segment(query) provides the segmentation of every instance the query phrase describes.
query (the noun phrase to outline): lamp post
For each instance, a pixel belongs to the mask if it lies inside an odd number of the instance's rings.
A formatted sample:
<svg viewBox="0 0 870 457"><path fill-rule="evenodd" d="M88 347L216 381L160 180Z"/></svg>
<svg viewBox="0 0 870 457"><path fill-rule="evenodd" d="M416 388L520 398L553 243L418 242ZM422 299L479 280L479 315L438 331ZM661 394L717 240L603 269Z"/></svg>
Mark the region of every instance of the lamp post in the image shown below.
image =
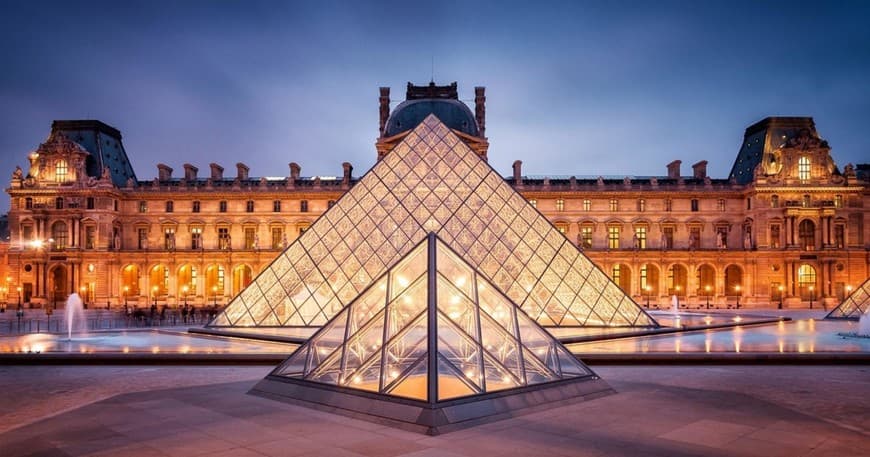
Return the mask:
<svg viewBox="0 0 870 457"><path fill-rule="evenodd" d="M18 298L18 308L20 309L22 305L21 300L21 295L22 289L19 285L16 289Z"/></svg>
<svg viewBox="0 0 870 457"><path fill-rule="evenodd" d="M740 307L741 290L741 286L739 284L735 286L735 290L737 295L737 299L736 308L739 309Z"/></svg>
<svg viewBox="0 0 870 457"><path fill-rule="evenodd" d="M650 297L651 287L649 286L644 287L646 294L646 308L649 309L650 307Z"/></svg>
<svg viewBox="0 0 870 457"><path fill-rule="evenodd" d="M156 285L152 287L152 291L153 303L155 307L157 304L157 294L159 289Z"/></svg>
<svg viewBox="0 0 870 457"><path fill-rule="evenodd" d="M706 296L706 308L709 309L710 309L710 304L709 299L710 301L710 296L711 286L707 285L705 286Z"/></svg>
<svg viewBox="0 0 870 457"><path fill-rule="evenodd" d="M809 286L810 296L810 301L809 306L810 304L810 309L813 309L814 293L814 286L810 285L812 286Z"/></svg>
<svg viewBox="0 0 870 457"><path fill-rule="evenodd" d="M213 294L214 306L216 309L217 301L217 286L213 286L212 288Z"/></svg>
<svg viewBox="0 0 870 457"><path fill-rule="evenodd" d="M83 308L87 310L87 290L88 290L86 286L81 286L80 289L82 299L83 303Z"/></svg>
<svg viewBox="0 0 870 457"><path fill-rule="evenodd" d="M188 291L189 289L187 285L184 285L182 288L182 292L185 308L187 305Z"/></svg>
<svg viewBox="0 0 870 457"><path fill-rule="evenodd" d="M780 285L778 288L779 294L779 302L778 309L782 309L783 307L783 296L784 286Z"/></svg>
<svg viewBox="0 0 870 457"><path fill-rule="evenodd" d="M675 288L676 293L675 295L677 299L677 308L679 309L680 306L679 301L679 297L680 289L681 289L680 285L676 285Z"/></svg>

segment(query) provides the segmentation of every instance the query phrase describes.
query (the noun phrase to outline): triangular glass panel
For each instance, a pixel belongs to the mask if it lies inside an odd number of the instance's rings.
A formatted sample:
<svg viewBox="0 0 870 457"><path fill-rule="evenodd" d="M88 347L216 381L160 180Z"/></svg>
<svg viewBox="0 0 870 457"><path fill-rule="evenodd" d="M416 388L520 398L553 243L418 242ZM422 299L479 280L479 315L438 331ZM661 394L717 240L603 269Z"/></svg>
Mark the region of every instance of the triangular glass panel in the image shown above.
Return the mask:
<svg viewBox="0 0 870 457"><path fill-rule="evenodd" d="M402 375L396 377L396 379L390 387L390 390L383 392L396 396L425 401L428 396L428 357L424 354L415 364Z"/></svg>
<svg viewBox="0 0 870 457"><path fill-rule="evenodd" d="M439 355L438 360L438 371L437 375L438 391L438 400L441 401L472 395L480 392L478 388L472 384L464 374L457 368L450 363L446 358Z"/></svg>
<svg viewBox="0 0 870 457"><path fill-rule="evenodd" d="M864 283L848 296L834 309L825 318L842 319L860 319L861 316L870 312L870 277Z"/></svg>

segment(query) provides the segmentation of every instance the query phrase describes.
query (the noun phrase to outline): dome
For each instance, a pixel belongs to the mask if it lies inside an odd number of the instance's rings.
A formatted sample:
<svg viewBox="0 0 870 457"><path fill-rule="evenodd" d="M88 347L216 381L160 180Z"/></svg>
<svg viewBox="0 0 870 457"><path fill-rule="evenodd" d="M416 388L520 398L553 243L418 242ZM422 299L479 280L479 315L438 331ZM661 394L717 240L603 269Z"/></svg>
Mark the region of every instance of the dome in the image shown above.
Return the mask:
<svg viewBox="0 0 870 457"><path fill-rule="evenodd" d="M407 100L398 105L388 119L384 134L388 137L414 128L422 122L429 114L433 114L447 126L455 130L474 136L479 136L478 126L473 113L464 103L453 99L440 99L426 98L428 99Z"/></svg>

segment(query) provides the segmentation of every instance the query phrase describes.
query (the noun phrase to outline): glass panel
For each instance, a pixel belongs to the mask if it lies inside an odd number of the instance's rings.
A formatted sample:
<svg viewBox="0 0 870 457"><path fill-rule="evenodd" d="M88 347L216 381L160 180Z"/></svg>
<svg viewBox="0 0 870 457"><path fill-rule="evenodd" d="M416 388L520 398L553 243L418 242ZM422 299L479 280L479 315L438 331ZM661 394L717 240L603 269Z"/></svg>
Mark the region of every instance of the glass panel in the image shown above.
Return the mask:
<svg viewBox="0 0 870 457"><path fill-rule="evenodd" d="M437 287L438 309L447 316L464 332L472 338L478 338L477 310L474 304L439 274Z"/></svg>
<svg viewBox="0 0 870 457"><path fill-rule="evenodd" d="M471 385L465 376L461 373L447 361L439 355L438 360L438 400L441 401L475 394L480 392L479 389Z"/></svg>
<svg viewBox="0 0 870 457"><path fill-rule="evenodd" d="M428 297L426 276L422 276L398 298L389 304L388 309L388 324L387 338L390 339L427 308Z"/></svg>
<svg viewBox="0 0 870 457"><path fill-rule="evenodd" d="M344 360L344 367L345 372L352 372L356 370L375 354L380 354L380 349L382 345L384 318L384 311L382 308L364 329L354 335L350 336L346 345Z"/></svg>
<svg viewBox="0 0 870 457"><path fill-rule="evenodd" d="M427 378L428 380L428 358L424 355L406 374L390 387L389 393L397 396L421 400L425 401L428 397Z"/></svg>
<svg viewBox="0 0 870 457"><path fill-rule="evenodd" d="M591 374L591 372L584 366L571 354L563 347L557 345L556 350L559 362L562 376L581 376Z"/></svg>
<svg viewBox="0 0 870 457"><path fill-rule="evenodd" d="M520 386L522 383L518 377L496 361L490 356L485 354L483 358L483 362L485 377L486 392L492 392Z"/></svg>
<svg viewBox="0 0 870 457"><path fill-rule="evenodd" d="M438 354L447 360L466 378L466 382L471 383L478 390L480 385L480 348L479 344L464 334L439 311L438 316Z"/></svg>
<svg viewBox="0 0 870 457"><path fill-rule="evenodd" d="M390 300L393 300L396 296L400 294L412 283L426 271L427 263L427 244L423 243L403 260L392 270L390 284Z"/></svg>
<svg viewBox="0 0 870 457"><path fill-rule="evenodd" d="M506 332L502 327L486 316L482 314L481 319L481 343L485 351L507 369L518 375L522 372L522 369L519 356L520 347L517 341Z"/></svg>
<svg viewBox="0 0 870 457"><path fill-rule="evenodd" d="M308 357L309 347L306 345L301 347L289 357L286 361L282 363L276 371L276 374L280 375L296 377L301 377L305 374L306 362Z"/></svg>
<svg viewBox="0 0 870 457"><path fill-rule="evenodd" d="M516 336L513 313L514 306L478 277L477 280L477 289L480 309L496 322L512 336Z"/></svg>
<svg viewBox="0 0 870 457"><path fill-rule="evenodd" d="M438 272L442 274L456 287L464 293L466 297L473 298L472 287L473 276L471 268L464 262L459 259L441 243L438 243L437 250L437 258L436 262Z"/></svg>
<svg viewBox="0 0 870 457"><path fill-rule="evenodd" d="M319 365L338 348L341 346L345 338L345 330L348 312L343 312L337 316L314 337L309 344L311 348L312 364Z"/></svg>
<svg viewBox="0 0 870 457"><path fill-rule="evenodd" d="M380 391L381 365L381 354L378 350L360 369L355 372L348 370L344 371L344 377L342 380L342 384L349 387L376 392Z"/></svg>

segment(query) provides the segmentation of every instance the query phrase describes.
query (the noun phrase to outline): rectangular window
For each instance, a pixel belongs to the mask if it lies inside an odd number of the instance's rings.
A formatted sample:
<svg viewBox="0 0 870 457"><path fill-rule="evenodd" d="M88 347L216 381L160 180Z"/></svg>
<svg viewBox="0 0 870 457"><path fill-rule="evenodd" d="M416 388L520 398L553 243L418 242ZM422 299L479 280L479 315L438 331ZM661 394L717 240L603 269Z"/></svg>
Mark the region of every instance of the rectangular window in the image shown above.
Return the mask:
<svg viewBox="0 0 870 457"><path fill-rule="evenodd" d="M220 227L222 228L218 228L218 241L219 249L223 250L227 250L231 248L231 243L229 231L229 228L225 227Z"/></svg>
<svg viewBox="0 0 870 457"><path fill-rule="evenodd" d="M29 210L33 209L33 199L30 197L26 197L25 200L25 209Z"/></svg>
<svg viewBox="0 0 870 457"><path fill-rule="evenodd" d="M33 237L33 226L31 225L24 225L23 224L21 234L22 232L22 241L27 242L28 242L32 241Z"/></svg>
<svg viewBox="0 0 870 457"><path fill-rule="evenodd" d="M610 212L617 212L618 210L618 200L616 199L610 199L609 202L609 208Z"/></svg>
<svg viewBox="0 0 870 457"><path fill-rule="evenodd" d="M635 227L635 249L647 249L647 227Z"/></svg>
<svg viewBox="0 0 870 457"><path fill-rule="evenodd" d="M564 199L558 198L555 203L556 207L556 211L560 211L558 212L564 211Z"/></svg>
<svg viewBox="0 0 870 457"><path fill-rule="evenodd" d="M807 181L810 179L811 171L811 163L809 157L800 157L798 163L798 176L801 181Z"/></svg>
<svg viewBox="0 0 870 457"><path fill-rule="evenodd" d="M698 212L699 210L699 200L697 199L691 199L690 206L691 204L691 211L694 212Z"/></svg>
<svg viewBox="0 0 870 457"><path fill-rule="evenodd" d="M164 249L169 250L175 250L175 229L168 227L164 229Z"/></svg>
<svg viewBox="0 0 870 457"><path fill-rule="evenodd" d="M752 205L751 202L752 202L751 198L747 198L746 201L746 208L747 210L751 210ZM724 210L725 209L721 210L724 211Z"/></svg>
<svg viewBox="0 0 870 457"><path fill-rule="evenodd" d="M834 228L834 243L836 248L845 248L845 227L841 224L837 224Z"/></svg>
<svg viewBox="0 0 870 457"><path fill-rule="evenodd" d="M56 182L61 183L65 182L67 177L68 171L68 166L66 160L59 160L56 164L55 170L55 174Z"/></svg>
<svg viewBox="0 0 870 457"><path fill-rule="evenodd" d="M587 211L585 212L591 211L591 200L589 199L584 199L583 202L583 211Z"/></svg>
<svg viewBox="0 0 870 457"><path fill-rule="evenodd" d="M279 227L273 227L271 230L271 249L279 249L283 247L283 229Z"/></svg>
<svg viewBox="0 0 870 457"><path fill-rule="evenodd" d="M727 235L728 231L727 227L716 227L716 241L718 249L727 249Z"/></svg>
<svg viewBox="0 0 870 457"><path fill-rule="evenodd" d="M227 212L227 201L220 201L219 204L219 212L223 213Z"/></svg>
<svg viewBox="0 0 870 457"><path fill-rule="evenodd" d="M96 226L85 226L85 249L95 249L96 239Z"/></svg>
<svg viewBox="0 0 870 457"><path fill-rule="evenodd" d="M646 264L641 266L640 273L640 282L641 290L643 290L645 294L649 295L650 291L648 288L648 269Z"/></svg>
<svg viewBox="0 0 870 457"><path fill-rule="evenodd" d="M664 227L662 234L662 249L673 249L674 245L674 227Z"/></svg>
<svg viewBox="0 0 870 457"><path fill-rule="evenodd" d="M609 226L608 229L608 249L619 249L620 233L620 226Z"/></svg>
<svg viewBox="0 0 870 457"><path fill-rule="evenodd" d="M727 211L726 210L726 203L725 199L718 199L717 202L717 210L721 212Z"/></svg>
<svg viewBox="0 0 870 457"><path fill-rule="evenodd" d="M593 228L590 226L583 226L580 233L581 245L584 249L592 248L592 244Z"/></svg>
<svg viewBox="0 0 870 457"><path fill-rule="evenodd" d="M141 250L142 249L147 249L148 228L139 228L137 231L137 248Z"/></svg>
<svg viewBox="0 0 870 457"><path fill-rule="evenodd" d="M245 249L256 249L256 229L252 227L246 227L244 230Z"/></svg>
<svg viewBox="0 0 870 457"><path fill-rule="evenodd" d="M532 207L537 208L537 200L535 199L531 199L527 201L529 202L529 203Z"/></svg>
<svg viewBox="0 0 870 457"><path fill-rule="evenodd" d="M637 202L637 211L640 212L644 212L645 210L645 199L638 199Z"/></svg>
<svg viewBox="0 0 870 457"><path fill-rule="evenodd" d="M86 202L86 209L91 210L95 209L95 201L94 197L87 197Z"/></svg>
<svg viewBox="0 0 870 457"><path fill-rule="evenodd" d="M841 195L835 195L834 204L835 207L838 208L843 208L843 196Z"/></svg>
<svg viewBox="0 0 870 457"><path fill-rule="evenodd" d="M671 212L672 210L672 199L668 198L664 200L664 205L666 213L667 212Z"/></svg>
<svg viewBox="0 0 870 457"><path fill-rule="evenodd" d="M776 224L770 226L770 248L780 248L780 237L781 239L780 230L780 225Z"/></svg>
<svg viewBox="0 0 870 457"><path fill-rule="evenodd" d="M567 234L567 230L568 228L567 226L562 224L560 224L556 225L556 227L559 232L564 235Z"/></svg>
<svg viewBox="0 0 870 457"><path fill-rule="evenodd" d="M301 200L300 203L300 212L308 212L309 210L308 201L306 200Z"/></svg>
<svg viewBox="0 0 870 457"><path fill-rule="evenodd" d="M57 197L55 200L55 208L59 210L64 208L64 199L61 197Z"/></svg>
<svg viewBox="0 0 870 457"><path fill-rule="evenodd" d="M250 213L254 212L254 201L252 200L248 200L246 203L246 212Z"/></svg>
<svg viewBox="0 0 870 457"><path fill-rule="evenodd" d="M273 201L273 212L281 212L281 202L280 200L277 200Z"/></svg>
<svg viewBox="0 0 870 457"><path fill-rule="evenodd" d="M201 209L201 205L200 201L193 201L192 204L192 212L195 213L199 213Z"/></svg>
<svg viewBox="0 0 870 457"><path fill-rule="evenodd" d="M202 236L202 231L203 231L202 227L191 227L191 249L198 250L203 249Z"/></svg>
<svg viewBox="0 0 870 457"><path fill-rule="evenodd" d="M147 202L145 201L139 201L138 204L138 211L139 213L143 213L147 212Z"/></svg>
<svg viewBox="0 0 870 457"><path fill-rule="evenodd" d="M166 201L165 208L167 213L172 213L174 210L174 202L172 201Z"/></svg>
<svg viewBox="0 0 870 457"><path fill-rule="evenodd" d="M113 199L113 210L117 212L119 208L119 202L116 198L114 201Z"/></svg>
<svg viewBox="0 0 870 457"><path fill-rule="evenodd" d="M621 284L621 268L619 264L617 264L612 267L612 278L613 282L617 284Z"/></svg>

